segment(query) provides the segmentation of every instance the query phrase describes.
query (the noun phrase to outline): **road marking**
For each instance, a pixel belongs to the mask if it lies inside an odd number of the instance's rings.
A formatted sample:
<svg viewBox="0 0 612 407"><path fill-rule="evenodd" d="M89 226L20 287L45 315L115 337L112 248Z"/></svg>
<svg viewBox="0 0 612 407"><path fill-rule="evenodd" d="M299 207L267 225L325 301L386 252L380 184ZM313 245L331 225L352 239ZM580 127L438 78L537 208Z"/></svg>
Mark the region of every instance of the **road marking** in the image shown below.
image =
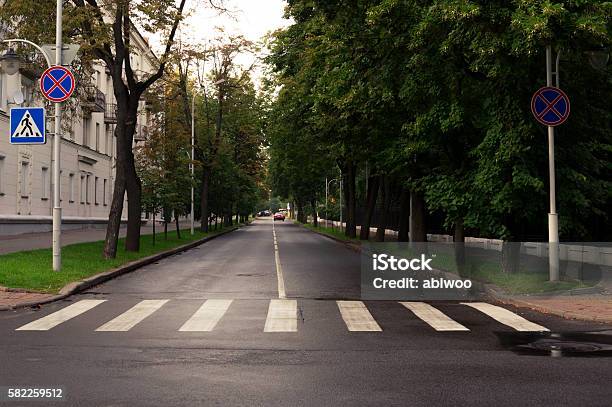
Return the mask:
<svg viewBox="0 0 612 407"><path fill-rule="evenodd" d="M382 331L381 327L379 326L370 313L363 302L359 301L336 301L342 317L349 331Z"/></svg>
<svg viewBox="0 0 612 407"><path fill-rule="evenodd" d="M297 300L277 299L272 299L269 304L268 312L264 329L264 332L297 332Z"/></svg>
<svg viewBox="0 0 612 407"><path fill-rule="evenodd" d="M455 321L434 307L426 303L420 302L399 302L405 307L414 313L419 318L431 326L437 331L469 331L469 329Z"/></svg>
<svg viewBox="0 0 612 407"><path fill-rule="evenodd" d="M40 331L48 330L83 313L106 301L107 300L81 300L62 309L18 328L15 330L42 330Z"/></svg>
<svg viewBox="0 0 612 407"><path fill-rule="evenodd" d="M179 331L202 332L212 331L228 309L232 302L232 300L215 299L210 299L205 302L179 330Z"/></svg>
<svg viewBox="0 0 612 407"><path fill-rule="evenodd" d="M143 300L127 311L110 321L96 329L96 331L109 331L113 332L122 331L127 331L149 316L170 300Z"/></svg>
<svg viewBox="0 0 612 407"><path fill-rule="evenodd" d="M285 287L283 274L281 265L280 260L278 245L276 235L274 223L273 224L273 232L274 250L276 270L277 274L278 288L278 295L280 299L285 299L286 297Z"/></svg>
<svg viewBox="0 0 612 407"><path fill-rule="evenodd" d="M550 331L544 327L529 321L522 317L504 308L487 303L477 302L461 303L478 310L503 324L513 328L518 331Z"/></svg>

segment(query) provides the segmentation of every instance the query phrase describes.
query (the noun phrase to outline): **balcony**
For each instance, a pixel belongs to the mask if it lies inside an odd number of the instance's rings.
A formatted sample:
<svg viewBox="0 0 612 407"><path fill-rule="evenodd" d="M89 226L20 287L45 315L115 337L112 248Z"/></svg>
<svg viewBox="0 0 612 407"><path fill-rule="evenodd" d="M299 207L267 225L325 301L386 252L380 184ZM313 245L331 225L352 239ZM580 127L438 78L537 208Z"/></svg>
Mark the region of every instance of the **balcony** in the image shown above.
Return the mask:
<svg viewBox="0 0 612 407"><path fill-rule="evenodd" d="M106 102L105 95L94 85L88 84L83 87L83 95L82 102L81 106L84 112L90 113L98 113L105 112Z"/></svg>
<svg viewBox="0 0 612 407"><path fill-rule="evenodd" d="M106 103L106 108L104 112L104 122L110 124L116 124L117 122L117 117L116 113L117 109L117 105L113 103Z"/></svg>

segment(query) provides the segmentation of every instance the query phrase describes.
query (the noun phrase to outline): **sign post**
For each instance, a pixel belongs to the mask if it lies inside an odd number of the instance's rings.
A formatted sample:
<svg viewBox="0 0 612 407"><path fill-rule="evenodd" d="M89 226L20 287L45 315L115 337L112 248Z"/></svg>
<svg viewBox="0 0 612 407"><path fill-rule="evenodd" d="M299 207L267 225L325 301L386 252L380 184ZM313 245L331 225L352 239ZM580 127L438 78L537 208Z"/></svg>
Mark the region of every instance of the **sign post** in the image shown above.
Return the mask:
<svg viewBox="0 0 612 407"><path fill-rule="evenodd" d="M63 4L63 0L57 0L56 5L56 33L55 56L56 65L48 68L43 74L40 79L40 88L45 98L55 103L54 137L53 156L53 234L53 271L61 271L61 219L62 215L61 211L60 190L60 167L61 163L60 159L61 137L61 119L62 107L61 103L70 97L75 87L75 81L74 77L70 71L62 66L63 43L62 40L62 24Z"/></svg>
<svg viewBox="0 0 612 407"><path fill-rule="evenodd" d="M555 71L557 87L553 87L552 78L552 56L551 47L547 46L546 52L547 86L540 89L533 95L531 103L532 112L538 122L548 127L549 182L550 188L550 211L548 215L549 243L549 281L559 281L559 246L558 215L556 211L556 185L555 176L554 143L555 127L565 122L569 116L570 112L570 102L568 96L559 88L559 78L558 59Z"/></svg>

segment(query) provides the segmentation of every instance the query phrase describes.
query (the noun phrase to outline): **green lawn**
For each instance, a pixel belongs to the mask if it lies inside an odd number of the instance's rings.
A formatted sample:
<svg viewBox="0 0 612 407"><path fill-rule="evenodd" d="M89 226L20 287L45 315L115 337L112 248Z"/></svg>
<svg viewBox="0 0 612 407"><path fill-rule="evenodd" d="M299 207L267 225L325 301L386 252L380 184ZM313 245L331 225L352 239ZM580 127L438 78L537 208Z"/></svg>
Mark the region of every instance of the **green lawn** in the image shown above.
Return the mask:
<svg viewBox="0 0 612 407"><path fill-rule="evenodd" d="M586 283L576 280L566 280L554 282L548 281L548 273L542 273L523 271L511 274L503 272L501 268L501 264L489 261L471 261L467 259L465 270L469 270L463 277L482 282L492 284L500 288L505 292L509 294L533 294L568 290L588 287L593 284ZM454 256L441 253L438 253L432 264L437 269L451 272L457 274L457 268ZM359 238L349 238L345 236L343 232L336 228L320 226L316 228L311 224L304 224L303 226L348 242L359 242ZM410 252L404 255L410 256Z"/></svg>
<svg viewBox="0 0 612 407"><path fill-rule="evenodd" d="M295 223L297 223L309 229L314 230L321 233L335 237L348 242L359 242L359 238L351 238L346 236L343 231L338 228L334 228L322 226L325 223L321 223L320 226L316 227L310 223L306 224L302 224L296 221Z"/></svg>
<svg viewBox="0 0 612 407"><path fill-rule="evenodd" d="M116 258L109 260L103 259L103 241L75 244L63 247L62 252L62 272L53 272L51 267L52 255L51 249L44 249L12 253L0 256L0 285L12 288L16 288L49 293L56 293L67 283L79 280L117 267L132 261L183 245L208 235L197 230L192 237L188 230L181 230L181 239L177 239L176 230L168 231L168 240L166 241L162 232L156 235L156 242L154 246L152 235L145 235L141 237L141 252L125 252L124 247L124 239L120 239ZM210 232L209 235L217 233L219 232Z"/></svg>

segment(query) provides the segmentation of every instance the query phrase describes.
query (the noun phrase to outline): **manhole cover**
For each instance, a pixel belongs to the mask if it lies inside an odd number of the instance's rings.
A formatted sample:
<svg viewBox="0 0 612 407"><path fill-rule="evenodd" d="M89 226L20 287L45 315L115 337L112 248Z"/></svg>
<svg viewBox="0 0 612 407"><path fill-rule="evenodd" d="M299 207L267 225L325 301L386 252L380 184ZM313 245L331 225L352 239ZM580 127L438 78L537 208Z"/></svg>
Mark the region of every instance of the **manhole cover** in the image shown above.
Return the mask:
<svg viewBox="0 0 612 407"><path fill-rule="evenodd" d="M508 349L522 354L543 355L556 357L567 356L612 356L612 335L609 329L600 331L576 332L500 332L496 333L502 345Z"/></svg>

